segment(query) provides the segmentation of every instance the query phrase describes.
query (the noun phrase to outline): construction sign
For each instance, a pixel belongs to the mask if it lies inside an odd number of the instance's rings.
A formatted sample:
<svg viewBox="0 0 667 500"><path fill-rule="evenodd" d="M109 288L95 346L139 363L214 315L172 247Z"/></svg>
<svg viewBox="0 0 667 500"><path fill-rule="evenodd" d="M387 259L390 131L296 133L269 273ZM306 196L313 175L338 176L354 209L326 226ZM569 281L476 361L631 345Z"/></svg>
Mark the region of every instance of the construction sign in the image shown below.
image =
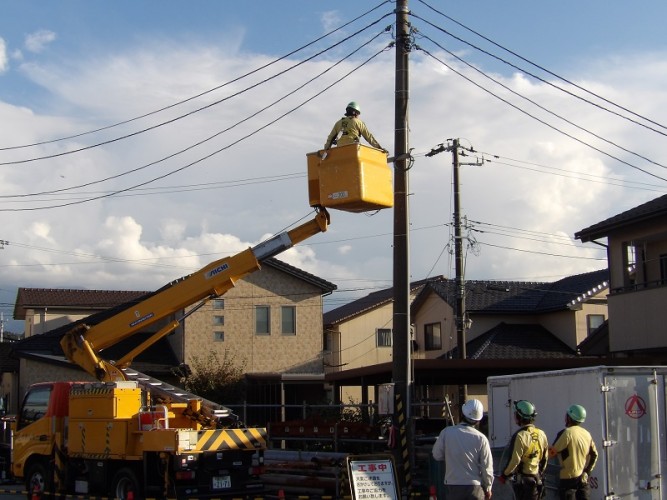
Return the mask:
<svg viewBox="0 0 667 500"><path fill-rule="evenodd" d="M392 455L380 454L378 455L348 456L347 462L351 491L353 500L399 500L397 486L398 482L396 474Z"/></svg>

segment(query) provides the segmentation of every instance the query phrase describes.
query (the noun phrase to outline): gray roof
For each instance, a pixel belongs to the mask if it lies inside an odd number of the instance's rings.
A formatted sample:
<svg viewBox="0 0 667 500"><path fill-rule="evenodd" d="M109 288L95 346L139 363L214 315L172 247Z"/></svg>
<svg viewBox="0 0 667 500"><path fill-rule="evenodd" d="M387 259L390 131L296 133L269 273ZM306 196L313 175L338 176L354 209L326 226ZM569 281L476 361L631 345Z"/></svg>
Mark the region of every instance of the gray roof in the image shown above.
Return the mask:
<svg viewBox="0 0 667 500"><path fill-rule="evenodd" d="M490 330L471 341L466 342L466 359L526 359L549 358L568 358L577 357L576 353L540 324L510 324L501 322ZM458 347L439 357L443 359L455 359L459 358Z"/></svg>
<svg viewBox="0 0 667 500"><path fill-rule="evenodd" d="M530 313L541 313L567 309L568 305L574 300L591 290L608 287L609 271L605 269L567 277L555 282L478 281L465 281L466 311L481 314L509 313L513 314ZM411 313L415 314L429 293L435 293L454 308L456 299L456 283L452 280L440 280L427 283L413 302Z"/></svg>
<svg viewBox="0 0 667 500"><path fill-rule="evenodd" d="M324 325L334 325L358 316L366 312L377 308L385 304L393 302L393 288L388 288L373 292L367 295L324 313L323 320ZM432 280L438 280L445 279L441 276L413 282L409 286L413 292L419 289Z"/></svg>
<svg viewBox="0 0 667 500"><path fill-rule="evenodd" d="M37 309L47 307L53 309L72 309L96 311L104 310L121 304L141 300L144 296L148 296L155 292L139 291L63 289L43 288L19 288L14 308L14 319L25 319L25 311L30 308ZM337 289L337 285L274 258L270 258L262 262L262 264L291 275L321 289L323 293L330 293ZM162 288L165 288L181 280L177 280Z"/></svg>
<svg viewBox="0 0 667 500"><path fill-rule="evenodd" d="M629 226L637 223L649 221L656 218L667 216L667 194L643 204L597 223L576 233L574 237L584 242L590 241L608 236L611 231Z"/></svg>
<svg viewBox="0 0 667 500"><path fill-rule="evenodd" d="M38 309L47 307L53 309L102 310L137 299L149 293L145 291L121 291L41 288L18 288L14 309L13 319L25 319L26 309Z"/></svg>

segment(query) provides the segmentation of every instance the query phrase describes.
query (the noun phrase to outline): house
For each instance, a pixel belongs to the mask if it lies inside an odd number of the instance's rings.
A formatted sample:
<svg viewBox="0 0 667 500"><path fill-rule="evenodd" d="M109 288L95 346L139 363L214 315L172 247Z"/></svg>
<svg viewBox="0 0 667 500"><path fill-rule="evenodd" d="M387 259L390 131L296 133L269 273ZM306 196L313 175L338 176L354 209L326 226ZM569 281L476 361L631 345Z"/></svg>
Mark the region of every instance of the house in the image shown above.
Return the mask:
<svg viewBox="0 0 667 500"><path fill-rule="evenodd" d="M466 359L459 359L455 320L456 286L454 281L440 277L412 284L411 322L413 378L414 392L417 399L442 401L445 394L451 394L453 385L468 384L469 393L484 398L486 393L486 377L493 374L571 367L599 362L596 358L584 359L577 351L578 345L606 321L607 313L608 271L602 270L569 277L554 282L465 281L465 319ZM371 294L325 314L325 332L333 337L326 359L334 361L334 365L327 367L327 380L337 386L336 395L342 399L359 398L363 401L376 399L374 386L391 381L391 362L392 288Z"/></svg>
<svg viewBox="0 0 667 500"><path fill-rule="evenodd" d="M14 307L13 319L18 320L24 320L24 331L26 337L47 332L54 329L116 306L133 301L150 292L144 291L125 291L91 290L36 288L19 288Z"/></svg>
<svg viewBox="0 0 667 500"><path fill-rule="evenodd" d="M577 232L574 237L584 242L595 242L606 246L610 274L608 338L608 350L613 357L663 356L667 353L667 340L664 335L667 312L663 307L667 302L667 194L658 198L604 220Z"/></svg>
<svg viewBox="0 0 667 500"><path fill-rule="evenodd" d="M336 289L336 285L276 259L263 261L262 269L236 282L234 287L222 296L202 304L194 304L183 311L176 311L167 321L183 318L178 328L135 358L133 368L170 383L179 382L172 370L182 362L190 363L195 359L205 360L212 354L230 357L245 368L251 388L260 386L255 392L266 398L302 401L303 393L315 385L320 395L323 387L322 340L322 297ZM155 293L57 290L36 290L34 296L42 294L39 301L31 295L31 289L20 289L14 314L23 318L33 334L15 345L13 351L21 360L19 393L23 393L27 386L38 381L78 379L88 376L65 359L59 343L64 333L77 324L95 325ZM157 324L106 349L103 353L104 359L119 359L160 328L162 324ZM111 298L128 297L130 301L114 305ZM99 312L93 311L101 304L115 306ZM45 323L54 328L42 333ZM289 384L291 379L300 383Z"/></svg>

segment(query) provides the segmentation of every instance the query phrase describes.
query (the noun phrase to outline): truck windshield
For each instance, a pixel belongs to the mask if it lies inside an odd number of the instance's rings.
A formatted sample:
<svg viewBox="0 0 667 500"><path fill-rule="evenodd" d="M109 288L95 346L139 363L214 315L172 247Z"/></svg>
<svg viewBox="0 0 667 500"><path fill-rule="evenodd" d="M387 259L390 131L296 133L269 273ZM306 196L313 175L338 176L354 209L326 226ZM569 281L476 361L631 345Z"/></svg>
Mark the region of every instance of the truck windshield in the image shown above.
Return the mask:
<svg viewBox="0 0 667 500"><path fill-rule="evenodd" d="M46 414L52 387L50 386L42 386L40 387L35 387L25 396L17 425L17 429L20 429L32 423L41 418Z"/></svg>

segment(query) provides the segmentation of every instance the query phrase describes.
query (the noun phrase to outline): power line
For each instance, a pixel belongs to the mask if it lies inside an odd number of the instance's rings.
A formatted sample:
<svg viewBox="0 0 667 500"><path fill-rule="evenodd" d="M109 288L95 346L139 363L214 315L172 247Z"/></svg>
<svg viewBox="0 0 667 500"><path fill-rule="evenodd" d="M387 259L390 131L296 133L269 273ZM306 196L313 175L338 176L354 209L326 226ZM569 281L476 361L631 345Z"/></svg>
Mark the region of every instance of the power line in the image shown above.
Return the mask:
<svg viewBox="0 0 667 500"><path fill-rule="evenodd" d="M284 118L294 112L319 96L355 72L368 63L387 49L388 47L377 52L351 70L335 82L326 86L324 89L318 92L286 112L271 120L260 127L223 147L183 166L154 178L135 185L106 194L88 198L83 200L45 206L25 208L0 208L0 212L7 212L30 211L64 207L88 202L110 197L122 193L147 185L182 171L190 167L214 156L253 136Z"/></svg>
<svg viewBox="0 0 667 500"><path fill-rule="evenodd" d="M174 118L146 128L118 137L80 148L44 156L5 162L0 162L0 166L21 164L46 159L50 159L84 151L123 140L158 128L175 122L217 105L231 99L260 86L298 67L332 49L378 23L388 15L386 15L351 35L331 46L263 80L230 95L184 114ZM191 149L223 133L220 132L212 136L189 147L178 153ZM347 56L343 60L357 52L361 48L371 43L379 34ZM290 95L291 93L286 96L254 114L251 117L268 108ZM100 181L96 181L96 183L115 178L126 174L121 174ZM314 77L301 87L297 88L293 93L314 80ZM239 122L232 127L224 130L225 132L250 118ZM176 156L173 154L159 161ZM327 72L328 70L317 75L320 76ZM89 183L82 186L87 186L94 183ZM387 28L380 33L388 31ZM154 162L147 165L151 165L158 162ZM136 171L137 169L129 171L131 172ZM338 63L331 66L335 67Z"/></svg>
<svg viewBox="0 0 667 500"><path fill-rule="evenodd" d="M432 10L483 39L533 66L582 91L635 116L666 130L666 126L628 109L620 105L566 79L506 48L493 41L481 34L471 29L427 4L422 0L418 0ZM527 74L536 79L555 88L587 103L659 134L667 136L665 132L660 131L592 102L535 75L517 66L466 41L414 14L412 16L422 20L428 24L457 40L499 61Z"/></svg>
<svg viewBox="0 0 667 500"><path fill-rule="evenodd" d="M504 98L494 93L482 86L423 48L419 47L417 48L453 72L466 80L485 92L520 112L559 133L608 157L648 175L667 182L667 179L652 173L642 168L632 164L600 149L562 130L535 116Z"/></svg>
<svg viewBox="0 0 667 500"><path fill-rule="evenodd" d="M72 135L44 141L28 144L16 146L0 147L0 151L20 149L41 145L44 145L77 138L113 128L133 122L159 113L204 96L208 94L237 82L273 65L297 53L306 48L311 46L345 28L374 11L386 3L390 3L389 0L385 0L369 10L346 23L334 29L314 40L274 60L222 84L200 93L167 106L138 116L92 130Z"/></svg>
<svg viewBox="0 0 667 500"><path fill-rule="evenodd" d="M600 135L585 128L543 106L537 102L523 95L482 71L478 68L464 60L452 52L443 47L428 36L423 37L430 41L443 50L484 77L495 83L516 96L530 103L549 114L584 132L588 133L594 137L620 149L623 151L662 168L667 169L667 166L652 160L649 158L626 148L620 145L615 142L605 138Z"/></svg>

